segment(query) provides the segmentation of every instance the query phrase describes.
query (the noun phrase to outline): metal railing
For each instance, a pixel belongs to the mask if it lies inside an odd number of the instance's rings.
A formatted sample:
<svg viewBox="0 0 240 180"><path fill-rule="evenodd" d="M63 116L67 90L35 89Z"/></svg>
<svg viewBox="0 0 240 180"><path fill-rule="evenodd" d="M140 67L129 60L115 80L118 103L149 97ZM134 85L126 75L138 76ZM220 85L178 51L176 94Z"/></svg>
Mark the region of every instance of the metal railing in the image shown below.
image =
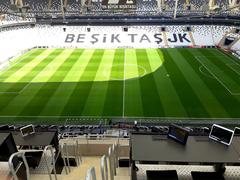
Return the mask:
<svg viewBox="0 0 240 180"><path fill-rule="evenodd" d="M92 167L90 169L89 168L86 176L86 180L96 180L96 174L95 169L96 168Z"/></svg>
<svg viewBox="0 0 240 180"><path fill-rule="evenodd" d="M18 176L17 175L19 168L19 166L24 165L26 169L26 180L30 180L30 171L28 163L26 159L25 153L32 152L43 152L42 158L43 157L46 164L47 170L48 176L49 174L49 179L52 180L52 175L50 166L51 166L52 164L53 168L54 179L57 180L57 176L55 166L55 158L53 150L53 147L50 145L47 146L43 149L45 150L30 150L32 149L26 150L22 150L11 155L9 159L8 163L10 170L11 174L12 173L14 180L19 180ZM18 163L18 165L15 169L14 160L14 158L20 158L18 157L22 158L23 162L23 165L22 163ZM51 163L50 165L47 159L47 151L50 150L51 154Z"/></svg>
<svg viewBox="0 0 240 180"><path fill-rule="evenodd" d="M80 150L80 146L77 139L76 141L75 139L74 143L65 143L67 142L60 144L60 151L62 155L64 166L64 167L66 174L69 174L71 172L70 163L70 158L73 158L75 161L78 167L81 164L82 160L81 152Z"/></svg>
<svg viewBox="0 0 240 180"><path fill-rule="evenodd" d="M101 157L100 166L102 180L108 180L108 170L107 163L107 159L106 155L104 155Z"/></svg>
<svg viewBox="0 0 240 180"><path fill-rule="evenodd" d="M17 177L17 173L19 169L19 167L23 164L19 163L18 163L17 167L15 168L17 169L15 169L13 161L13 159L17 157L18 158L22 158L24 166L25 166L26 170L26 180L30 180L30 176L29 167L25 156L25 152L21 151L23 152L19 151L21 152L17 152L11 155L9 159L8 163L10 170L11 173L14 179L15 180L19 180L18 175Z"/></svg>

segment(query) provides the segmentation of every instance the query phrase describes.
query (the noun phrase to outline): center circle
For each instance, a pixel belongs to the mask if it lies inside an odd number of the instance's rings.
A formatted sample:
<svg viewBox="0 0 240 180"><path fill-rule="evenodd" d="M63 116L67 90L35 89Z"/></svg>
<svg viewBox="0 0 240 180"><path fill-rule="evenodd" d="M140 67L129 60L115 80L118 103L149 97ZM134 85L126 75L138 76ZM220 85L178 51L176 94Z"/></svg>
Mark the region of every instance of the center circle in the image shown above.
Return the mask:
<svg viewBox="0 0 240 180"><path fill-rule="evenodd" d="M106 67L103 72L103 74L105 77L109 77L109 80L123 80L135 78L141 77L147 74L147 72L145 68L141 66L134 64L125 64L124 67L120 64L114 64L116 65Z"/></svg>

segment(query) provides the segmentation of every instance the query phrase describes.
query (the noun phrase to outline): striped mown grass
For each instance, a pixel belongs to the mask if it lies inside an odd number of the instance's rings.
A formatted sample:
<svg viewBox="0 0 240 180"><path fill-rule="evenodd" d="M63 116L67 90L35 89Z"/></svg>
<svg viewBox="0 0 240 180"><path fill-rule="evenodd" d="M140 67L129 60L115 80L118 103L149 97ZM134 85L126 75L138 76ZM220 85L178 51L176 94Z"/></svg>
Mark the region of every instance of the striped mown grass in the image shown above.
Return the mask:
<svg viewBox="0 0 240 180"><path fill-rule="evenodd" d="M232 56L224 53L216 49L191 49L183 48L181 49L35 49L18 58L6 69L0 72L0 122L4 123L8 122L15 123L25 122L30 123L47 122L60 124L70 118L77 118L92 117L93 121L98 121L97 118L102 117L107 118L116 117L120 118L125 117L147 118L151 117L168 118L204 118L208 119L215 118L240 118L240 61Z"/></svg>

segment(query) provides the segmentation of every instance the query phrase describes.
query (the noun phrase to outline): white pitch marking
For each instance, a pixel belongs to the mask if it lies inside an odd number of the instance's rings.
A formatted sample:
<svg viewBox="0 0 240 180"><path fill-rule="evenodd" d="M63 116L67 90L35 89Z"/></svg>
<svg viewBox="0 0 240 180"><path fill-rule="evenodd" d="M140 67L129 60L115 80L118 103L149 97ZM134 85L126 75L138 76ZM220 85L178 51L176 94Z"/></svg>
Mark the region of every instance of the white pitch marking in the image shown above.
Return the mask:
<svg viewBox="0 0 240 180"><path fill-rule="evenodd" d="M202 65L203 66L214 76L212 77L216 77L215 78L228 92L232 95L240 95L240 93L233 93L220 79L208 68L207 68L205 64L203 64L199 58L200 57L205 57L203 56L195 56L198 62L200 62Z"/></svg>
<svg viewBox="0 0 240 180"><path fill-rule="evenodd" d="M157 117L145 116L147 117L139 116L125 116L125 118L127 118L132 119L130 118L137 119L151 119L168 120L185 120L183 119L190 120L195 120L193 119L200 120L227 120L231 119L240 120L240 118L221 118L203 117ZM24 118L43 118L97 118L101 119L106 118L122 118L122 116L43 116L17 116L19 115L13 116L8 115L4 116L0 116L0 118L13 118L17 117Z"/></svg>
<svg viewBox="0 0 240 180"><path fill-rule="evenodd" d="M239 75L240 75L240 72L236 71L238 70L233 69L232 64L226 64L231 70L235 72Z"/></svg>
<svg viewBox="0 0 240 180"><path fill-rule="evenodd" d="M124 69L123 74L124 72L123 85L123 106L122 117L124 120L125 112L125 72L126 58L126 53L124 48Z"/></svg>
<svg viewBox="0 0 240 180"><path fill-rule="evenodd" d="M125 78L129 80L130 79L134 79L142 77L146 75L147 74L147 70L142 66L134 64L125 64L124 66L124 70L126 66L130 67L128 66L136 67L143 70L144 72L142 75L130 78L125 77L124 80ZM108 78L108 71L110 71L112 67L121 66L119 65L109 65L108 67L107 65L103 71L103 76L107 78ZM124 79L118 78L112 78L109 80L122 80Z"/></svg>
<svg viewBox="0 0 240 180"><path fill-rule="evenodd" d="M18 57L13 58L15 59L11 59L7 62L9 62L4 68L0 69L0 75L2 74L14 66L18 64L26 59L35 52L35 49L33 49L23 54ZM23 58L20 57L23 56L27 56ZM15 60L17 59L19 58L19 60Z"/></svg>

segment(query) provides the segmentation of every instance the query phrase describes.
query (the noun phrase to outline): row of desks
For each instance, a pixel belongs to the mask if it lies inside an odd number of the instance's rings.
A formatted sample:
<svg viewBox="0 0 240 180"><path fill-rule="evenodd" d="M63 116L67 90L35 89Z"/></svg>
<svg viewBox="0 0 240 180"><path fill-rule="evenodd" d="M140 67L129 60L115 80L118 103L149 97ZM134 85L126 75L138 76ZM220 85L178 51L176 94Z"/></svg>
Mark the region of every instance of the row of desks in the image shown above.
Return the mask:
<svg viewBox="0 0 240 180"><path fill-rule="evenodd" d="M31 135L29 135L25 137L22 136L20 132L12 132L10 133L0 132L0 161L8 161L10 156L14 153L18 151L17 146L27 146L28 148L37 147L45 147L49 145L53 145L55 148L57 153L58 151L58 135L56 131L54 132L37 132ZM29 167L33 167L34 168L38 166L40 162L42 156L42 152L38 152L26 152L25 154ZM15 161L16 165L19 162Z"/></svg>
<svg viewBox="0 0 240 180"><path fill-rule="evenodd" d="M58 139L57 132L55 131L53 132L36 132L35 134L29 135L25 137L22 136L20 132L12 132L13 137L16 144L16 145L27 146L41 146L54 145L54 146L58 145Z"/></svg>
<svg viewBox="0 0 240 180"><path fill-rule="evenodd" d="M132 179L136 179L136 164L144 163L145 164L155 162L161 163L166 163L170 162L174 164L183 163L195 164L197 163L202 164L206 164L221 165L217 167L221 168L225 165L236 164L240 164L240 137L234 137L231 145L229 146L224 145L209 139L207 137L203 138L198 136L189 136L188 140L186 145L183 145L169 138L165 135L157 135L157 138L152 135L132 134L130 140L131 138L130 147L130 156L132 167Z"/></svg>
<svg viewBox="0 0 240 180"><path fill-rule="evenodd" d="M12 135L15 143L18 146L41 146L54 145L54 146L58 145L58 136L56 131L52 132L37 132L34 134L27 136L23 137L21 133L19 132L11 132ZM0 132L0 144L2 144L2 143L10 133L8 132Z"/></svg>

